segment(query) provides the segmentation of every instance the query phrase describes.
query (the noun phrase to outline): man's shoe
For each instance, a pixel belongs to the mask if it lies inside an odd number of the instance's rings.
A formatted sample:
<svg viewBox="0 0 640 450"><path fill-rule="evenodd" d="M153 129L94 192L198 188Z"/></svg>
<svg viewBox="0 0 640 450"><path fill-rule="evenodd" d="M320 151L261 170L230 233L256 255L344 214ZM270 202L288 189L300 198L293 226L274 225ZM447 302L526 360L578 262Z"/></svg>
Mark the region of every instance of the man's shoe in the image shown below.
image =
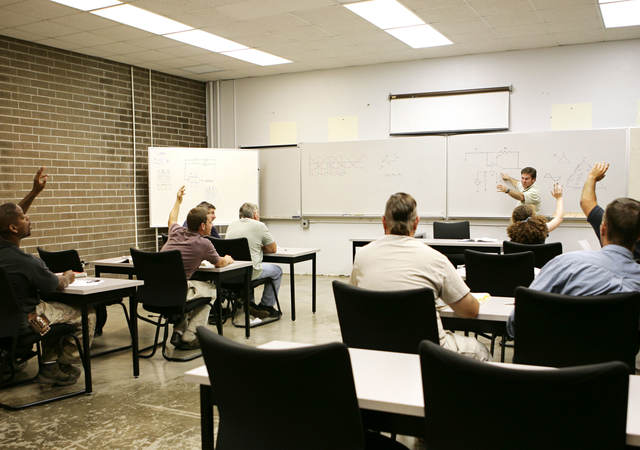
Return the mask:
<svg viewBox="0 0 640 450"><path fill-rule="evenodd" d="M269 317L269 312L259 307L253 303L249 303L249 312L251 316L262 319Z"/></svg>
<svg viewBox="0 0 640 450"><path fill-rule="evenodd" d="M178 347L181 343L182 335L176 331L173 331L170 341L171 345L175 346L173 347Z"/></svg>
<svg viewBox="0 0 640 450"><path fill-rule="evenodd" d="M200 345L198 340L196 337L194 340L187 342L182 341L175 347L179 350L191 350L200 349Z"/></svg>
<svg viewBox="0 0 640 450"><path fill-rule="evenodd" d="M267 317L271 318L280 317L282 313L271 306L265 305L261 303L260 304L256 306L259 310L267 313Z"/></svg>
<svg viewBox="0 0 640 450"><path fill-rule="evenodd" d="M77 378L80 376L81 372L80 368L77 367L71 364L58 363L58 366L63 373L71 375Z"/></svg>
<svg viewBox="0 0 640 450"><path fill-rule="evenodd" d="M46 364L41 366L39 372L37 379L38 383L56 386L63 386L75 384L78 378L79 377L63 372L60 368L57 363L53 364Z"/></svg>

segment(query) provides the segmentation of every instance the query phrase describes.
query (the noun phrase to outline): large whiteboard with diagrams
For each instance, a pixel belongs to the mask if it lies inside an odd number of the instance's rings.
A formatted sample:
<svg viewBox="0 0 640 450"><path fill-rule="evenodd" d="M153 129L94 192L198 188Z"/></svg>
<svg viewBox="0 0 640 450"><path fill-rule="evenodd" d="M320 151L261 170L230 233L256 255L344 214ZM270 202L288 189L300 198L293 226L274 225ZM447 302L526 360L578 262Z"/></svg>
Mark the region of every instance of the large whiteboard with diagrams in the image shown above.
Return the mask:
<svg viewBox="0 0 640 450"><path fill-rule="evenodd" d="M238 218L239 207L245 202L259 203L258 161L257 152L248 150L201 148L168 148L150 147L148 151L150 227L167 227L168 217L176 198L176 194L181 185L185 185L185 192L179 216L179 224L184 221L190 209L202 201L208 201L216 206L216 224L225 225Z"/></svg>
<svg viewBox="0 0 640 450"><path fill-rule="evenodd" d="M517 201L496 190L496 184L503 183L500 175L503 171L515 179L520 179L520 169L527 166L536 167L538 184L542 198L541 213L552 216L555 208L555 200L550 194L554 182L558 182L564 187L565 214L578 213L581 190L587 175L593 164L598 161L608 161L611 165L605 179L598 183L598 203L604 205L615 198L627 195L628 177L629 129L602 129L594 130L560 131L528 133L503 133L475 135L457 135L448 137L448 216L453 217L509 217Z"/></svg>
<svg viewBox="0 0 640 450"><path fill-rule="evenodd" d="M444 217L446 213L446 140L442 135L425 137L388 139L384 140L313 143L300 143L301 193L302 215L307 216L381 216L384 212L385 203L391 194L403 191L411 194L417 199L419 215L423 217Z"/></svg>

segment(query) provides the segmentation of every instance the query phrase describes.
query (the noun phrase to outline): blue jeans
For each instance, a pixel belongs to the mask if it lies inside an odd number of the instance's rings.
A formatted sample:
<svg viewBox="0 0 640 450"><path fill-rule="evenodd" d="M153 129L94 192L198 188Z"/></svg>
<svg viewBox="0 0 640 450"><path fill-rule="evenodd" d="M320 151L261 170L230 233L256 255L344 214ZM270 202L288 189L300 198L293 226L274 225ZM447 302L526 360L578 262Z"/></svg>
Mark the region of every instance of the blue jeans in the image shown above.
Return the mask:
<svg viewBox="0 0 640 450"><path fill-rule="evenodd" d="M276 292L274 292L270 282L264 285L264 289L261 301L261 304L268 306L274 306L276 302L276 294L279 290L282 277L282 269L278 265L269 263L262 263L262 273L254 279L260 279L271 278L275 287Z"/></svg>

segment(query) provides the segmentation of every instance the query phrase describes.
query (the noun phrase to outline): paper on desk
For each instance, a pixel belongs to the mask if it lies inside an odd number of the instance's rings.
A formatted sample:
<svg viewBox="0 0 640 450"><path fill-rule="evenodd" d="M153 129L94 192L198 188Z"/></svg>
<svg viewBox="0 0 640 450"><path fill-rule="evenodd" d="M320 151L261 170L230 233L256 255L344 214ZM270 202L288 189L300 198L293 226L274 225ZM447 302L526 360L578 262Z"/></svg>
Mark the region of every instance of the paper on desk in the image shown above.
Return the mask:
<svg viewBox="0 0 640 450"><path fill-rule="evenodd" d="M200 265L200 267L206 268L210 268L215 267L212 263L207 260L203 260Z"/></svg>
<svg viewBox="0 0 640 450"><path fill-rule="evenodd" d="M87 286L99 284L103 282L104 281L100 279L90 278L83 278L81 279L75 279L69 286L79 287L80 286Z"/></svg>
<svg viewBox="0 0 640 450"><path fill-rule="evenodd" d="M486 303L491 297L489 293L473 293L472 291L471 295L475 297L480 304Z"/></svg>

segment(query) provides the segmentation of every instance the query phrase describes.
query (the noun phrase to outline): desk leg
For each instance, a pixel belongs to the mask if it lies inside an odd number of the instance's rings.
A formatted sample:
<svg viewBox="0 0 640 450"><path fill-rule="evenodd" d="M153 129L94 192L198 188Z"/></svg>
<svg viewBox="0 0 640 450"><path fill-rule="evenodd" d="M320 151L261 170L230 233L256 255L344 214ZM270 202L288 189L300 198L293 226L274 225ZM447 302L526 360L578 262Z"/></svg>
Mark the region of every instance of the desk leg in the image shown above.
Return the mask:
<svg viewBox="0 0 640 450"><path fill-rule="evenodd" d="M84 368L86 392L91 394L92 390L91 361L89 336L88 313L88 308L87 304L83 303L81 309L82 342L84 358L83 364Z"/></svg>
<svg viewBox="0 0 640 450"><path fill-rule="evenodd" d="M222 323L221 312L222 308L221 307L222 296L221 287L221 282L219 277L216 281L216 299L214 302L213 307L215 310L214 314L216 315L217 319L216 323L217 331L219 335L223 335Z"/></svg>
<svg viewBox="0 0 640 450"><path fill-rule="evenodd" d="M138 336L137 313L137 290L129 296L129 305L130 327L130 331L132 342L132 356L133 372L134 378L139 376L139 354Z"/></svg>
<svg viewBox="0 0 640 450"><path fill-rule="evenodd" d="M316 255L314 252L312 259L312 312L315 313L316 311Z"/></svg>
<svg viewBox="0 0 640 450"><path fill-rule="evenodd" d="M253 267L249 266L245 271L245 280L243 292L244 303L245 325L245 334L246 338L250 338L250 329L249 306L248 308L249 302L249 285L251 281Z"/></svg>
<svg viewBox="0 0 640 450"><path fill-rule="evenodd" d="M201 443L202 449L214 449L213 416L213 395L211 386L200 385L200 398L201 420Z"/></svg>
<svg viewBox="0 0 640 450"><path fill-rule="evenodd" d="M354 262L356 253L356 243L354 240L352 243L352 263Z"/></svg>
<svg viewBox="0 0 640 450"><path fill-rule="evenodd" d="M292 261L290 264L290 280L291 302L291 309L292 321L296 321L295 302L295 281L294 264Z"/></svg>

